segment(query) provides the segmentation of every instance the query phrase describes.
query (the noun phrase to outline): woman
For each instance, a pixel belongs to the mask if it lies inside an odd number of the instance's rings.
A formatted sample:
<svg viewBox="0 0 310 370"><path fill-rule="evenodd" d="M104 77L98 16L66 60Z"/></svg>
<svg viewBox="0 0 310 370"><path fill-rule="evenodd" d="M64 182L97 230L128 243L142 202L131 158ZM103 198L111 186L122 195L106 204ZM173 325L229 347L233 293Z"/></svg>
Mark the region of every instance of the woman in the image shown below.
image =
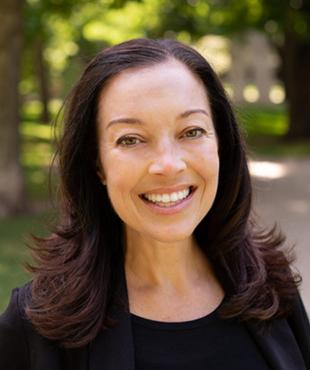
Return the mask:
<svg viewBox="0 0 310 370"><path fill-rule="evenodd" d="M272 231L263 233L257 230L251 216L251 187L244 146L231 106L217 77L205 59L193 49L176 41L136 39L126 42L100 52L90 63L74 89L68 102L64 130L59 152L62 203L59 224L54 233L46 239L38 239L34 253L36 266L32 267L33 281L22 288L14 290L10 304L0 321L0 369L23 369L89 369L93 370L156 369L192 370L211 369L273 369L302 370L310 368L310 336L309 323L297 289L297 277L291 272L289 258L280 250L284 239Z"/></svg>

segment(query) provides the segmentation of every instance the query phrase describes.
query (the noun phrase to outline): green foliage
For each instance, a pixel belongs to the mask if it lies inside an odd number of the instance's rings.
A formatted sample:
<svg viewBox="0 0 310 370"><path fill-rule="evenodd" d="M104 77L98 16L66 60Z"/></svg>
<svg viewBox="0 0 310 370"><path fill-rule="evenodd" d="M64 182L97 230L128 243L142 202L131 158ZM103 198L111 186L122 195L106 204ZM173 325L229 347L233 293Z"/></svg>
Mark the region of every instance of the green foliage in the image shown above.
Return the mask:
<svg viewBox="0 0 310 370"><path fill-rule="evenodd" d="M90 2L85 0L28 0L25 9L25 48L22 66L22 79L20 83L20 91L26 100L30 95L37 98L39 88L37 77L43 78L37 69L38 63L35 59L38 44L43 46L43 58L46 68L45 77L48 82L48 88L51 96L63 98L68 90L70 90L85 64L97 51L105 47L131 38L147 36L150 30L157 27L160 21L158 11L160 5L166 1L125 1L99 0Z"/></svg>
<svg viewBox="0 0 310 370"><path fill-rule="evenodd" d="M159 37L168 33L177 35L181 32L188 32L193 40L210 33L231 35L252 28L257 28L268 34L274 41L278 43L283 41L283 32L287 29L294 31L303 38L310 38L310 7L309 2L300 0L283 0L280 5L278 0L190 0L184 1L172 0L160 1L161 5L158 9L161 23L150 31L150 35L154 37Z"/></svg>
<svg viewBox="0 0 310 370"><path fill-rule="evenodd" d="M44 201L48 198L49 192L49 167L52 161L55 150L54 141L54 131L51 126L39 122L38 118L40 115L40 103L37 101L33 101L25 105L22 113L23 121L20 127L20 134L22 138L22 144L21 161L25 171L26 190L28 199L33 202L36 203Z"/></svg>
<svg viewBox="0 0 310 370"><path fill-rule="evenodd" d="M128 2L121 8L111 9L106 12L96 13L96 16L86 22L85 23L82 29L82 34L85 39L92 41L102 41L109 45L118 43L130 38L146 36L147 30L149 28L155 27L158 22L158 18L156 15L154 4L150 4L147 6L141 6L141 4L134 2ZM92 8L96 11L96 7Z"/></svg>

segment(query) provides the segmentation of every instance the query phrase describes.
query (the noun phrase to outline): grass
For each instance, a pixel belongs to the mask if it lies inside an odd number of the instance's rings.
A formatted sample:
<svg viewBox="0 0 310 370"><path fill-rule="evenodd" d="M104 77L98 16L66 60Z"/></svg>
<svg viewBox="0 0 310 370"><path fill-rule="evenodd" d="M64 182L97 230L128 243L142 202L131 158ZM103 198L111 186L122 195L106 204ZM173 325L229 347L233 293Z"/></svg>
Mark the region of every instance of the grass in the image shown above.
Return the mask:
<svg viewBox="0 0 310 370"><path fill-rule="evenodd" d="M25 282L30 279L30 276L23 267L24 264L31 261L30 254L26 245L31 233L38 235L44 235L44 222L47 218L47 212L40 215L27 216L2 219L0 222L0 279L1 283L0 296L0 312L6 307L11 291L14 287L22 285Z"/></svg>
<svg viewBox="0 0 310 370"><path fill-rule="evenodd" d="M285 136L288 130L288 121L285 108L284 106L272 107L259 107L254 105L241 107L237 111L237 116L245 133L247 143L251 153L255 156L278 157L297 157L310 156L310 139L289 141Z"/></svg>
<svg viewBox="0 0 310 370"><path fill-rule="evenodd" d="M278 156L301 156L310 155L310 139L303 142L287 142L284 137L288 127L284 106L273 108L263 108L255 106L247 106L237 109L239 120L246 133L248 145L253 155ZM28 215L23 217L9 218L0 220L0 312L4 309L8 301L11 289L22 284L31 277L22 268L23 263L30 260L29 253L25 244L25 238L29 233L40 234L44 233L44 221L49 216L46 212L39 215ZM54 150L51 140L53 136L50 126L38 122L38 112L36 104L30 104L23 114L23 123L21 127L22 143L22 161L25 171L28 198L33 202L44 202L48 197L48 169Z"/></svg>

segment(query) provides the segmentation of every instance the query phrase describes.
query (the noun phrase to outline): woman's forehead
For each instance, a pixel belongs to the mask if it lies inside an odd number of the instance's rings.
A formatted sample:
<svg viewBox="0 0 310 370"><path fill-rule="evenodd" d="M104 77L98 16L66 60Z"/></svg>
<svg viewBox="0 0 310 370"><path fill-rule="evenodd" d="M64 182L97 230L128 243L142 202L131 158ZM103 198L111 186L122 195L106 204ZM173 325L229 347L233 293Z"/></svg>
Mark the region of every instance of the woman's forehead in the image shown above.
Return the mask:
<svg viewBox="0 0 310 370"><path fill-rule="evenodd" d="M129 89L133 83L135 86L139 84L152 86L157 83L163 83L168 79L174 81L184 81L184 83L193 83L194 80L196 84L203 86L203 84L199 77L192 72L185 64L175 59L172 58L155 64L144 66L139 66L126 69L109 79L102 90L103 95L112 85L115 89L118 85L121 89L125 84Z"/></svg>
<svg viewBox="0 0 310 370"><path fill-rule="evenodd" d="M195 75L182 63L174 60L171 60L150 66L126 70L111 79L107 85L102 90L99 101L99 114L101 119L105 120L108 116L122 114L124 111L131 112L147 110L152 108L156 110L166 106L175 107L179 109L178 104L184 110L194 105L200 108L205 108L209 105L206 91L202 81Z"/></svg>

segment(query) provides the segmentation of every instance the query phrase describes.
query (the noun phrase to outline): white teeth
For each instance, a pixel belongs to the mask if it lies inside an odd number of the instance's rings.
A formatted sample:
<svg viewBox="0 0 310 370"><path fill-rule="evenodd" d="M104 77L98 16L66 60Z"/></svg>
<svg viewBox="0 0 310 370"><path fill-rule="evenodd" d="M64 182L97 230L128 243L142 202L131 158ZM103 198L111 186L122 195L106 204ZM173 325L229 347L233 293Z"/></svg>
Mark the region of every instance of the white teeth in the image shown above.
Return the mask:
<svg viewBox="0 0 310 370"><path fill-rule="evenodd" d="M170 201L170 196L167 194L163 194L162 197L162 202L166 203Z"/></svg>
<svg viewBox="0 0 310 370"><path fill-rule="evenodd" d="M178 200L178 195L176 193L172 193L170 197L171 201L175 202L176 201Z"/></svg>
<svg viewBox="0 0 310 370"><path fill-rule="evenodd" d="M190 191L190 188L187 188L182 191L170 193L171 194L144 194L144 197L150 201L154 202L155 203L167 203L176 202L185 198L189 195Z"/></svg>

